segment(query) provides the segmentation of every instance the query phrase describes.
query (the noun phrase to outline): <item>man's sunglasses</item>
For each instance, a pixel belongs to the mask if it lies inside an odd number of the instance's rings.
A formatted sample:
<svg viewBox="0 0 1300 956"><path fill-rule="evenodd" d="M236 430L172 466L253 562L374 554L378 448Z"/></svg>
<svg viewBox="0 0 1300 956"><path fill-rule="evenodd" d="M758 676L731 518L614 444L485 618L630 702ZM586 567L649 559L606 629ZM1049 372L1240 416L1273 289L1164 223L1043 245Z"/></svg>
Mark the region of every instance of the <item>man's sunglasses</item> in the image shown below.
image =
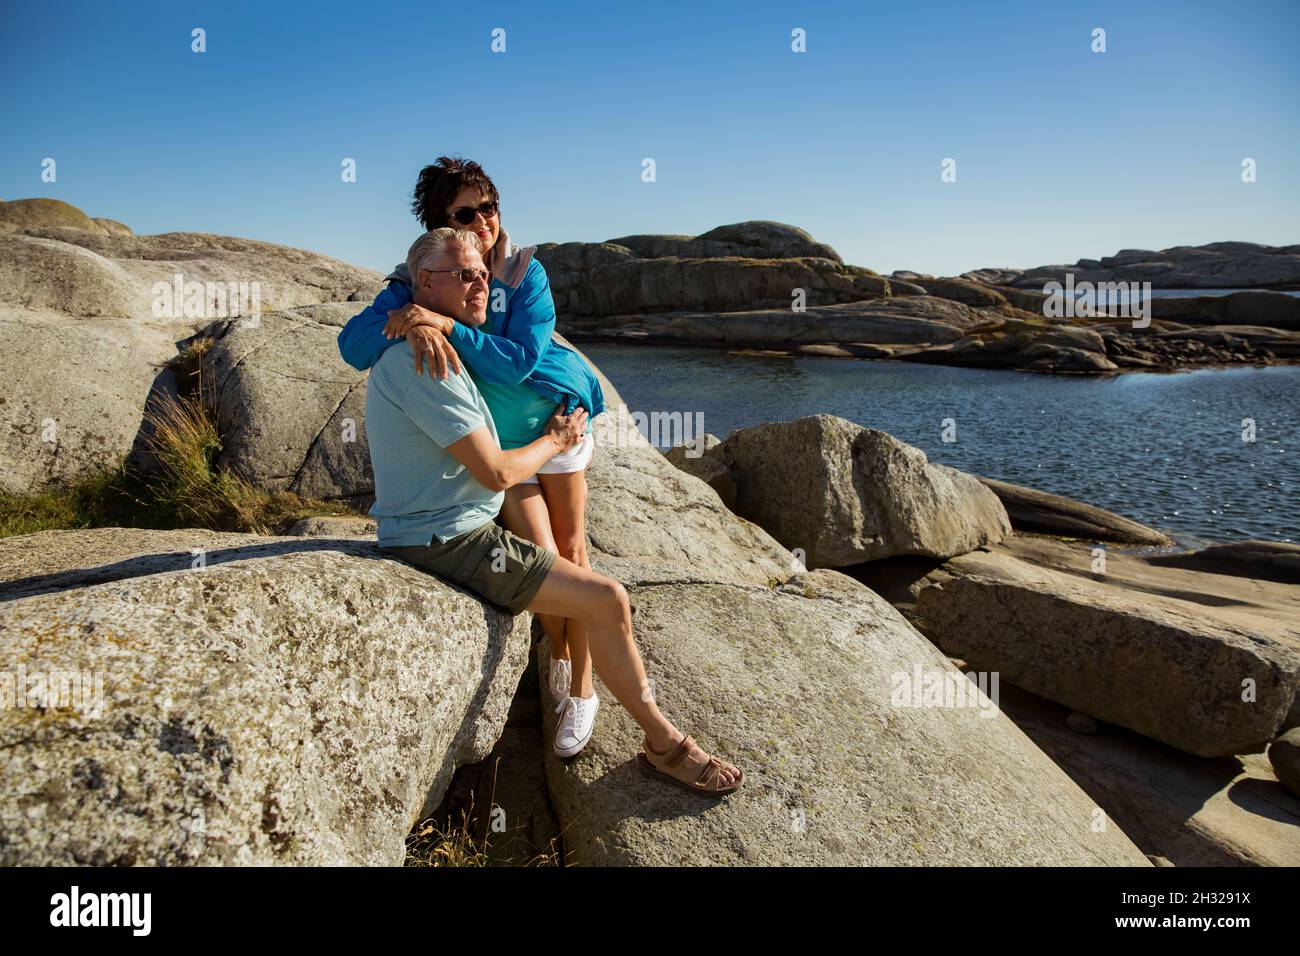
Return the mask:
<svg viewBox="0 0 1300 956"><path fill-rule="evenodd" d="M476 216L480 214L486 219L490 218L498 213L499 205L498 201L487 201L476 207L467 206L458 208L451 213L451 217L458 223L462 225L469 225L474 222Z"/></svg>
<svg viewBox="0 0 1300 956"><path fill-rule="evenodd" d="M491 273L485 270L463 269L449 269L439 270L425 269L424 271L436 274L457 274L461 282L468 284L480 279L486 283L490 283Z"/></svg>

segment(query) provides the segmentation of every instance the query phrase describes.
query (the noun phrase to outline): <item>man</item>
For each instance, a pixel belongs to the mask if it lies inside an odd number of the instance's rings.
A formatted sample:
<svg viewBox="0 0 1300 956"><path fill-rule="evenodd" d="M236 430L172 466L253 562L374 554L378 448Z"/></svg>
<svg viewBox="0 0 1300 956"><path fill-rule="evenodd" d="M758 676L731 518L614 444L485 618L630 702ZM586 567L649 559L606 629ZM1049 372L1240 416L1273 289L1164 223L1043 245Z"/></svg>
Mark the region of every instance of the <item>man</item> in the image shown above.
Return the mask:
<svg viewBox="0 0 1300 956"><path fill-rule="evenodd" d="M376 501L370 513L377 518L380 548L388 554L462 585L514 614L525 610L575 619L585 624L595 672L646 733L638 763L643 772L698 793L718 796L737 790L744 776L738 768L705 753L663 716L656 705L633 638L628 597L620 583L594 573L501 528L495 523L506 489L533 475L543 463L580 441L586 426L586 411L552 418L543 436L525 447L502 451L488 408L464 369L442 378L417 374L409 342L404 341L386 350L370 372L366 397L366 425L376 485ZM485 322L489 277L473 233L443 227L424 234L410 247L407 262L416 304L471 326Z"/></svg>

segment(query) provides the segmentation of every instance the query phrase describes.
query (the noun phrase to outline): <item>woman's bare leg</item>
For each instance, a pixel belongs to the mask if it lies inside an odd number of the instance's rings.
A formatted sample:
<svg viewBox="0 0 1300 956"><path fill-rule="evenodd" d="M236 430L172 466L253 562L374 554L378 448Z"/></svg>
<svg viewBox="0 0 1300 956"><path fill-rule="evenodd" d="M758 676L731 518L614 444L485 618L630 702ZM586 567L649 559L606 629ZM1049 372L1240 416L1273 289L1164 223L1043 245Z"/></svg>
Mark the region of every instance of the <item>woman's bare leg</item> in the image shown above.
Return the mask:
<svg viewBox="0 0 1300 956"><path fill-rule="evenodd" d="M555 553L558 549L551 530L551 522L544 496L539 484L520 484L507 489L500 514L503 525L514 534L531 541ZM552 655L560 659L570 659L570 650L566 634L566 620L560 617L538 614L538 620L550 640Z"/></svg>
<svg viewBox="0 0 1300 956"><path fill-rule="evenodd" d="M563 474L538 474L550 519L550 528L559 554L581 568L592 570L587 551L585 528L585 511L587 500L587 487L585 471ZM572 665L572 695L587 698L594 694L591 660L585 627L580 620L569 618L567 622L567 644Z"/></svg>

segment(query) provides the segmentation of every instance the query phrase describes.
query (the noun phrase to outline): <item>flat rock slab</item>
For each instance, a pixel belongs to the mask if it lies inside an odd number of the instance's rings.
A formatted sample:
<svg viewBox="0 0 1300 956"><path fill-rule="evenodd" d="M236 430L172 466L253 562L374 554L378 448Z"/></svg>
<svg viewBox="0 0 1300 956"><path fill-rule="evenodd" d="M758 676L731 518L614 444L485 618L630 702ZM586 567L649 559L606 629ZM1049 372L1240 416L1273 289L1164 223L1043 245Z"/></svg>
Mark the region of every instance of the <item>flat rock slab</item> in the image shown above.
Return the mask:
<svg viewBox="0 0 1300 956"><path fill-rule="evenodd" d="M1169 563L1168 558L1183 557L1160 551L1112 547L1084 541L1070 542L1046 536L1015 534L991 549L1039 566L1079 576L1093 584L1142 598L1143 594L1196 604L1198 614L1248 629L1260 629L1275 640L1300 654L1300 587L1278 581L1248 577ZM1093 573L1096 547L1104 548L1105 574Z"/></svg>
<svg viewBox="0 0 1300 956"><path fill-rule="evenodd" d="M99 529L0 540L0 565L8 582L0 592L0 652L11 674L24 674L25 706L0 708L0 862L4 865L399 864L408 827L439 800L457 765L483 759L499 737L529 652L529 616L511 617L400 562L385 559L359 541L349 549L304 539ZM74 677L72 702L54 684ZM189 563L197 545L206 564Z"/></svg>
<svg viewBox="0 0 1300 956"><path fill-rule="evenodd" d="M1282 542L1248 540L1211 546L1195 552L1153 556L1149 562L1154 565L1271 581L1300 586L1300 545Z"/></svg>
<svg viewBox="0 0 1300 956"><path fill-rule="evenodd" d="M1172 545L1172 540L1162 532L1112 512L1062 496L1002 481L980 477L980 481L995 493L1006 509L1013 528L1020 531L1084 538L1111 542L1163 546Z"/></svg>
<svg viewBox="0 0 1300 956"><path fill-rule="evenodd" d="M1124 726L1189 753L1205 756L1229 756L1261 749L1284 724L1300 678L1300 658L1291 645L1289 628L1260 619L1249 625L1211 616L1197 603L1088 580L1084 575L1035 566L1009 554L978 552L948 561L918 593L917 612L924 631L946 651L979 669L1001 672L1005 680L1086 714Z"/></svg>
<svg viewBox="0 0 1300 956"><path fill-rule="evenodd" d="M633 760L642 740L641 731L598 680L595 688L602 701L594 738L583 753L566 765L547 752L550 794L563 831L567 862L579 865L1148 865L1144 856L1115 825L1096 829L1097 806L1002 714L977 707L905 706L897 687L918 668L964 681L944 657L881 599L843 575L823 570L802 575L780 589L683 582L635 584L640 576L624 565L621 580L629 584L636 636L661 709L706 749L732 760L747 773L743 789L719 802L643 777ZM539 648L540 675L549 667L545 641ZM555 715L546 707L546 739L553 733Z"/></svg>
<svg viewBox="0 0 1300 956"><path fill-rule="evenodd" d="M1146 853L1167 858L1178 866L1300 866L1300 799L1282 789L1263 754L1253 754L1209 759L1194 757L1123 728L1103 724L1098 734L1077 734L1066 726L1068 709L1004 683L1001 703L1005 712L1058 765L1103 807L1133 841Z"/></svg>

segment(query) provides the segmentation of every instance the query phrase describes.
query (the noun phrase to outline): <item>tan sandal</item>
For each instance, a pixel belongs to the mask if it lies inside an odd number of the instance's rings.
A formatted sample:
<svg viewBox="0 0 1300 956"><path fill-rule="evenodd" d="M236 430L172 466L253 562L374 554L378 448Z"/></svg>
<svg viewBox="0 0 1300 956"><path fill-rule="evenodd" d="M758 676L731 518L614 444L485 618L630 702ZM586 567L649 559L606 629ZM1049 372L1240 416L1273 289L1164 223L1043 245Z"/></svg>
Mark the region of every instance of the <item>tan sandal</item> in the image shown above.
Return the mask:
<svg viewBox="0 0 1300 956"><path fill-rule="evenodd" d="M712 755L706 764L691 763L688 758L695 743L692 737L686 736L674 749L662 753L651 748L647 739L643 741L643 749L637 756L637 762L642 772L693 792L708 796L722 796L738 790L743 780L743 771L734 767L738 775L735 782L729 786L719 786L723 762ZM647 752L666 759L664 769L660 769L647 757Z"/></svg>

